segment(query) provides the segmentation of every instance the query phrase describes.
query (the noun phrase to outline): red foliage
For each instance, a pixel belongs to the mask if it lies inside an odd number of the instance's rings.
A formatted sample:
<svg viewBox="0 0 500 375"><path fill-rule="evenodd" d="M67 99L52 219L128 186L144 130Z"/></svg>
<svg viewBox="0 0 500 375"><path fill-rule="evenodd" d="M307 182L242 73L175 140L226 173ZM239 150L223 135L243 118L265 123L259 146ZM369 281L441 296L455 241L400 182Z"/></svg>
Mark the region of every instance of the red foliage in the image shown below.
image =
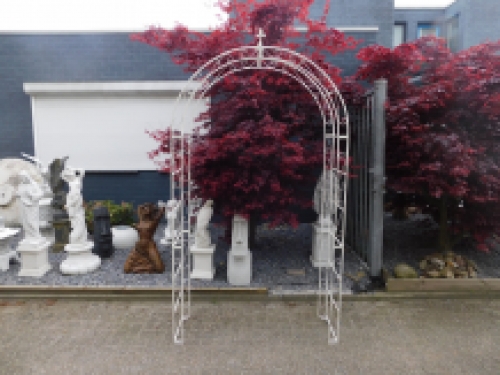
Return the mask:
<svg viewBox="0 0 500 375"><path fill-rule="evenodd" d="M451 220L448 230L453 233L468 234L476 240L479 249L485 250L484 240L491 234L500 231L500 42L482 44L454 54L447 49L442 39L429 37L398 46L392 50L379 46L369 46L359 51L358 56L363 62L356 75L356 80L372 82L378 78L387 78L389 102L387 108L386 174L388 187L405 193L415 193L426 196L430 211L438 218L438 201L445 196L448 203L448 216Z"/></svg>
<svg viewBox="0 0 500 375"><path fill-rule="evenodd" d="M310 207L312 198L304 193L304 186L314 186L321 166L323 153L322 140L323 130L317 106L305 89L289 77L268 71L250 71L229 76L211 89L209 94L212 99L208 111L200 116L204 131L194 137L192 152L192 177L196 184L198 197L213 199L218 210L228 220L236 212L245 216L259 215L275 224L284 223L297 225L297 218L292 207ZM255 36L258 28L263 28L266 36L263 44L284 46L299 51L310 58L325 70L336 84L341 84L339 69L327 61L333 54L356 47L358 42L334 29L326 27L325 18L328 11L328 0L321 20L308 19L308 10L314 0L232 0L218 5L222 10L232 15L225 24L209 33L196 32L179 25L173 30L153 28L145 32L132 35L132 39L152 45L170 54L175 63L183 65L188 72L193 72L213 57L232 48L256 43ZM163 157L172 151L181 159L181 142L176 142L174 150L170 149L170 131L150 132L160 146L149 154L151 158ZM165 172L172 168L166 158L158 163ZM293 27L298 22L308 29L302 33Z"/></svg>

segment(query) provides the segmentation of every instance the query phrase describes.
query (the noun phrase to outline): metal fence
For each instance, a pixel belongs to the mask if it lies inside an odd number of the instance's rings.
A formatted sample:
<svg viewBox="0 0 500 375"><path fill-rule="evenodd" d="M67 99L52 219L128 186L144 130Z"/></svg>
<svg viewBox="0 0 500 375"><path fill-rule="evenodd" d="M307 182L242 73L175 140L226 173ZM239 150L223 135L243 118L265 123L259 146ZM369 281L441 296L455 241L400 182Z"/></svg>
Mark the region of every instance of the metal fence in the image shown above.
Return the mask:
<svg viewBox="0 0 500 375"><path fill-rule="evenodd" d="M360 106L349 107L351 130L350 140L351 160L351 174L356 176L350 179L347 197L348 201L346 241L352 250L356 252L367 265L371 277L380 277L382 269L383 243L383 221L384 215L383 208L385 172L385 104L387 96L387 82L384 78L376 81L373 88L366 96Z"/></svg>

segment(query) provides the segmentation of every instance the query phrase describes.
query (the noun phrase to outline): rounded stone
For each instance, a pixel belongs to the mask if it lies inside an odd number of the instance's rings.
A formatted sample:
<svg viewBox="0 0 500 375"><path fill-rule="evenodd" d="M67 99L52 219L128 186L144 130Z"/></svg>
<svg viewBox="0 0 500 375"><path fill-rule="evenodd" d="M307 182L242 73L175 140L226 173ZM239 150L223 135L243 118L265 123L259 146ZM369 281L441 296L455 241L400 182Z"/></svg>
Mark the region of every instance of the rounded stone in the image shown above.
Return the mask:
<svg viewBox="0 0 500 375"><path fill-rule="evenodd" d="M410 266L406 264L398 264L394 269L394 274L396 278L418 278L418 275L415 269Z"/></svg>

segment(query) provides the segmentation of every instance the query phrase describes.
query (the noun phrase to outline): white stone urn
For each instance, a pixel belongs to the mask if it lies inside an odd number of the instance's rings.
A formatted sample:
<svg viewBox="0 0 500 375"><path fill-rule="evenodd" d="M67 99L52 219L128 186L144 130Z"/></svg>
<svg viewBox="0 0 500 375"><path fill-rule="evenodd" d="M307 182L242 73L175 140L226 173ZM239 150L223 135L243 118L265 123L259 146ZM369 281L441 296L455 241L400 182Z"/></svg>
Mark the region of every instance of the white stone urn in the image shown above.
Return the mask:
<svg viewBox="0 0 500 375"><path fill-rule="evenodd" d="M115 249L120 250L132 250L135 246L136 242L139 240L139 236L137 230L131 226L125 225L119 225L111 227L112 237L112 242Z"/></svg>

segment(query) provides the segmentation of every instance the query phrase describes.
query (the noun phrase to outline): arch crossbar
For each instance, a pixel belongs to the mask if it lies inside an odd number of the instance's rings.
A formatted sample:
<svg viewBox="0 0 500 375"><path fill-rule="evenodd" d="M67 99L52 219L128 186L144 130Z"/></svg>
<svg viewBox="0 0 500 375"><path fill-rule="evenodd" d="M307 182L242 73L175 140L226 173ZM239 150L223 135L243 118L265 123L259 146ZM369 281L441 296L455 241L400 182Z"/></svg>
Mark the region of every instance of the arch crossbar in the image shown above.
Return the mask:
<svg viewBox="0 0 500 375"><path fill-rule="evenodd" d="M181 216L176 223L175 236L172 241L172 331L174 343L180 344L184 342L185 321L190 317L191 295L191 259L189 251L194 242L194 225L196 212L201 202L194 194L194 184L191 178L191 160L192 130L187 131L189 109L194 100L205 100L209 90L226 77L242 71L255 70L266 70L280 73L295 80L311 95L319 110L323 125L323 175L327 176L329 188L321 192L322 202L320 216L328 215L333 223L322 246L327 246L329 255L326 264L318 268L319 276L317 309L318 317L327 322L328 344L338 343L342 300L342 281L344 257L344 243L346 219L346 200L349 166L349 122L347 109L337 87L328 74L309 58L287 48L262 45L263 31L259 30L257 45L240 47L229 50L213 58L197 70L187 82L177 99L170 125L171 134L170 145L171 150L177 149L183 157L176 157L176 153L170 153L170 198L179 201ZM327 207L334 207L326 213Z"/></svg>

